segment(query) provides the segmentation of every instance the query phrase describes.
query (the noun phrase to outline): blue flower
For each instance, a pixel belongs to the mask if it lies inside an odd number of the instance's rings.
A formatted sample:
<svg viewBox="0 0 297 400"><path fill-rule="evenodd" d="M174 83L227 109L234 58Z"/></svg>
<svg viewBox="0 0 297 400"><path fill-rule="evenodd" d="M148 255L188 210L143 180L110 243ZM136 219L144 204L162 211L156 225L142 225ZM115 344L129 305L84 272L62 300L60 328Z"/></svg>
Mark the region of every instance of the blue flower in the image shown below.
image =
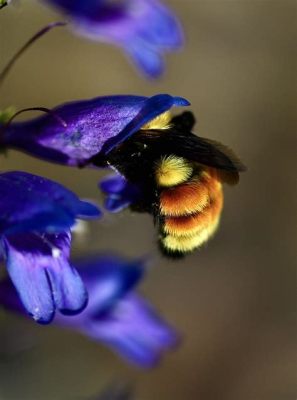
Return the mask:
<svg viewBox="0 0 297 400"><path fill-rule="evenodd" d="M82 166L99 153L105 154L112 150L115 146L122 142L140 129L150 121L169 110L172 106L186 106L190 103L185 99L164 94L160 94L149 98L145 97L129 95L100 97L94 99L71 102L58 106L49 113L25 122L13 123L0 127L0 148L15 148L26 152L34 156L54 162L74 166Z"/></svg>
<svg viewBox="0 0 297 400"><path fill-rule="evenodd" d="M115 213L121 211L135 202L139 199L141 199L141 193L138 187L132 184L125 179L121 174L115 173L116 174L109 175L101 180L99 186L102 192L106 194L105 205L104 203L105 209L112 213Z"/></svg>
<svg viewBox="0 0 297 400"><path fill-rule="evenodd" d="M100 212L96 206L81 200L73 193L57 183L41 177L23 172L15 171L0 174L0 255L5 261L8 273L14 285L27 312L39 323L47 323L52 320L56 309L65 314L80 312L87 304L87 293L81 279L74 268L69 263L69 258L71 237L70 228L75 222L76 218L95 218L100 216Z"/></svg>
<svg viewBox="0 0 297 400"><path fill-rule="evenodd" d="M75 330L96 341L104 343L127 360L142 367L151 367L157 364L164 352L175 347L179 341L176 332L164 321L159 316L146 300L133 292L134 288L144 275L144 264L141 260L129 262L115 256L106 255L82 260L75 264L89 292L89 301L85 310L81 313L70 318L57 313L53 323L57 325ZM5 280L0 283L0 303L6 308L23 314L22 307L9 280Z"/></svg>
<svg viewBox="0 0 297 400"><path fill-rule="evenodd" d="M50 4L55 6L67 15L75 32L90 39L110 43L119 46L129 56L140 71L149 77L158 77L164 70L163 53L175 51L181 48L184 40L181 26L178 20L170 10L157 0L123 0L119 1L101 0L45 0Z"/></svg>

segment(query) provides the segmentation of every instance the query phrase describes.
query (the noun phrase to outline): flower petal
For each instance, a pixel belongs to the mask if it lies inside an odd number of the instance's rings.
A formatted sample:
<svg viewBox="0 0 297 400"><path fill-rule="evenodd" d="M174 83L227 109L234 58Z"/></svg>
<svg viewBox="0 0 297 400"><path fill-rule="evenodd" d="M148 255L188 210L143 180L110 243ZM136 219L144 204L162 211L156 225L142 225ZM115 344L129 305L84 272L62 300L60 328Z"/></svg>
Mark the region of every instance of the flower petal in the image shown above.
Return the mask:
<svg viewBox="0 0 297 400"><path fill-rule="evenodd" d="M90 300L88 305L83 312L70 318L57 313L53 323L61 326L76 330L96 341L104 342L116 352L129 361L141 367L152 367L157 363L165 352L175 347L179 343L179 338L175 330L164 321L159 316L147 302L138 296L130 293L141 277L144 271L142 266L143 261L127 262L116 256L107 255L88 259L76 263L89 291ZM0 283L0 303L7 308L17 312L22 312L18 299L11 284L7 280Z"/></svg>
<svg viewBox="0 0 297 400"><path fill-rule="evenodd" d="M147 9L143 19L143 23L140 32L141 38L147 42L147 44L157 46L161 49L174 50L181 48L184 41L183 31L179 21L173 13L169 9L160 2L155 0L138 0L138 2L142 3L142 7Z"/></svg>
<svg viewBox="0 0 297 400"><path fill-rule="evenodd" d="M110 212L115 213L121 211L133 203L137 201L140 197L140 193L138 188L134 185L128 182L122 175L118 174L114 174L106 177L101 180L99 185L101 190L107 195L105 202L105 209Z"/></svg>
<svg viewBox="0 0 297 400"><path fill-rule="evenodd" d="M11 123L5 130L3 137L3 146L10 148L16 148L37 157L53 162L75 166L83 166L89 163L91 158L101 153L106 153L141 128L145 123L174 106L184 106L189 105L188 101L182 98L163 94L149 98L138 96L110 96L68 103L58 106L50 113L34 119L19 123ZM61 125L61 119L67 126ZM58 118L53 118L55 114Z"/></svg>
<svg viewBox="0 0 297 400"><path fill-rule="evenodd" d="M136 286L142 278L145 272L144 260L127 261L117 256L108 254L104 255L96 256L81 259L76 261L75 266L80 272L80 274L91 296L90 297L86 312L70 319L63 316L57 316L55 320L68 326L73 324L77 325L81 319L84 319L84 315L98 315L107 312L111 308L124 296ZM5 279L0 282L0 303L13 311L23 313L24 310L12 285L10 279ZM65 236L61 238L67 243L69 237Z"/></svg>
<svg viewBox="0 0 297 400"><path fill-rule="evenodd" d="M149 305L146 301L135 295L129 295L117 303L117 306L113 308L112 312L94 319L92 323L82 328L83 331L95 339L103 341L114 350L129 361L143 367L151 367L157 364L161 357L163 352L176 346L178 342L178 337L176 333L167 323L163 321Z"/></svg>
<svg viewBox="0 0 297 400"><path fill-rule="evenodd" d="M126 46L126 51L136 66L138 68L144 72L147 76L152 78L156 78L162 74L163 74L165 68L164 64L164 60L162 55L156 48L147 46L140 40L132 42Z"/></svg>
<svg viewBox="0 0 297 400"><path fill-rule="evenodd" d="M138 114L146 100L146 97L136 96L110 96L106 97L99 97L92 99L66 103L59 106L52 110L52 114L56 115L68 125L63 127L55 117L47 114L24 122L16 123L11 123L4 132L3 145L8 147L15 148L22 150L40 158L59 163L74 166L78 166L96 154L100 152L106 140L116 135Z"/></svg>
<svg viewBox="0 0 297 400"><path fill-rule="evenodd" d="M173 97L167 94L160 94L152 97L147 100L142 108L135 118L116 136L111 138L107 140L102 149L102 153L106 154L112 150L116 146L121 143L130 136L137 131L142 128L143 125L154 118L168 110L175 105L180 106L185 106L190 104L186 99L179 97Z"/></svg>
<svg viewBox="0 0 297 400"><path fill-rule="evenodd" d="M125 294L132 290L143 277L145 270L146 263L144 259L138 260L128 261L118 256L105 254L105 255L95 256L78 260L75 263L76 268L79 269L81 276L87 287L89 292L91 293L87 310L89 314L98 314L107 312L109 308L114 306L118 300L122 298Z"/></svg>
<svg viewBox="0 0 297 400"><path fill-rule="evenodd" d="M86 306L87 298L86 291L82 282L76 271L69 265L68 261L70 245L70 234L66 232L54 235L48 234L40 235L32 233L13 235L2 238L5 256L6 256L8 273L15 286L23 304L29 314L39 323L49 323L54 316L56 307L63 312L77 313Z"/></svg>
<svg viewBox="0 0 297 400"><path fill-rule="evenodd" d="M53 319L55 308L51 290L50 290L48 278L44 269L39 267L35 260L42 256L38 255L29 257L28 252L23 250L20 245L20 243L14 243L13 236L11 241L4 239L6 258L7 256L7 268L9 275L13 282L24 306L32 317L37 321L41 323L48 323ZM29 237L24 245L29 244L31 247L33 238Z"/></svg>
<svg viewBox="0 0 297 400"><path fill-rule="evenodd" d="M150 77L156 77L162 73L163 67L161 66L162 52L167 51L173 51L181 48L184 40L182 28L178 20L172 12L160 2L156 0L125 0L114 2L107 0L89 0L86 5L86 0L67 1L69 0L47 0L47 2L53 4L62 10L70 19L73 28L77 33L90 39L114 44L122 48L127 54L133 58L140 71ZM137 46L137 52L135 46L136 42L142 46ZM130 51L132 46L135 51Z"/></svg>
<svg viewBox="0 0 297 400"><path fill-rule="evenodd" d="M52 251L52 256L55 262L51 261L46 267L46 270L49 277L56 308L62 313L67 314L76 314L86 307L88 298L85 287L76 269L71 266L68 261L70 254L71 237L70 232L66 232L58 235L46 235L46 240Z"/></svg>
<svg viewBox="0 0 297 400"><path fill-rule="evenodd" d="M61 185L55 182L39 176L19 171L0 173L0 234L9 234L35 230L40 231L58 231L67 229L73 225L77 217L96 217L100 216L100 210L92 204L81 200L72 192Z"/></svg>

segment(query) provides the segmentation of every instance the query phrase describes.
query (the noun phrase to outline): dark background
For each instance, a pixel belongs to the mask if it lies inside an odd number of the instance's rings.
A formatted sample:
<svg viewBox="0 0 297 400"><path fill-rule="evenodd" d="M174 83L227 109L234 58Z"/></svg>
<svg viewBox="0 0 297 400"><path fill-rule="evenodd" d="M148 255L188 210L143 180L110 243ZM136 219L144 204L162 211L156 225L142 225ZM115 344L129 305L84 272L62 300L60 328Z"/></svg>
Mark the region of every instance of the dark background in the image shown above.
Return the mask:
<svg viewBox="0 0 297 400"><path fill-rule="evenodd" d="M76 334L49 327L40 327L0 311L0 400L60 400L88 398L114 379L134 382L138 400L259 400L295 400L295 267L296 221L295 200L296 190L295 135L296 75L295 50L296 2L285 0L274 1L172 0L167 3L175 10L183 22L187 37L186 48L180 53L168 57L168 69L163 79L150 83L140 77L118 49L76 37L66 29L58 29L42 39L18 62L1 89L1 108L14 104L17 109L33 106L51 107L65 101L111 94L130 94L151 95L165 92L186 97L190 100L198 121L196 132L203 136L219 140L233 148L248 167L238 187L225 189L225 206L220 231L207 246L180 262L173 263L160 258L141 290L162 313L184 336L183 345L175 352L167 356L160 367L150 372L143 372L126 364L107 349ZM74 255L109 249L131 257L151 253L157 255L155 232L150 217L126 213L114 216L107 215L102 223L91 223L87 235L75 243ZM40 3L25 0L0 11L0 62L1 67L29 37L45 24L62 18ZM0 158L0 170L21 169L58 180L84 197L101 199L96 187L101 172L84 170L76 171L29 158L25 155L11 151L6 158Z"/></svg>

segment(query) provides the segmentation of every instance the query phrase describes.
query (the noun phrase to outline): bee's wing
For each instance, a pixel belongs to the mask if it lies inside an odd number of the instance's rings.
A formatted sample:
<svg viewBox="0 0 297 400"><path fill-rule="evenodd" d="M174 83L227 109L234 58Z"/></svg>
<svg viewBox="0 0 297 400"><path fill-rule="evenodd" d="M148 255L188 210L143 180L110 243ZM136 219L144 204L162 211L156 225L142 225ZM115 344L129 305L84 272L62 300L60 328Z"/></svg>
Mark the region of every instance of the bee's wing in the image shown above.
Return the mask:
<svg viewBox="0 0 297 400"><path fill-rule="evenodd" d="M142 135L145 141L156 147L155 151L160 154L165 155L175 154L177 156L183 157L188 160L194 162L217 169L223 181L230 184L236 184L239 179L239 172L245 171L246 169L234 152L226 146L216 141L199 137L190 132L183 132L172 127L169 132L164 131L152 130L143 132Z"/></svg>
<svg viewBox="0 0 297 400"><path fill-rule="evenodd" d="M239 172L243 172L247 169L235 154L230 148L216 141L209 139L197 137L200 143L200 148L201 148L199 156L197 156L201 161L196 160L202 164L216 168L222 180L227 183L233 185L238 183L239 179Z"/></svg>

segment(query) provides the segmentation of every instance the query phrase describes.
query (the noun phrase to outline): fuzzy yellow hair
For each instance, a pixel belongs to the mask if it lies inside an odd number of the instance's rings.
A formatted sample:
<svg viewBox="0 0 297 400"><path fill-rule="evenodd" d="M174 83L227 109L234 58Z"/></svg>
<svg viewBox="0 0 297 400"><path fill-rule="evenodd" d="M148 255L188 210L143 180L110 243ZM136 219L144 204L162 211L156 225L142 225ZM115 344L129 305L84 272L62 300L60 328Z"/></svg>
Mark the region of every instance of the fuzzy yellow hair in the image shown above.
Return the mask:
<svg viewBox="0 0 297 400"><path fill-rule="evenodd" d="M207 227L198 232L193 236L175 236L171 235L165 236L162 241L164 248L168 251L184 253L190 252L204 244L215 232L217 229L219 224L220 216L219 216Z"/></svg>
<svg viewBox="0 0 297 400"><path fill-rule="evenodd" d="M172 155L164 157L157 163L155 172L157 184L164 187L169 187L177 185L187 181L190 177L193 171L192 166L183 158Z"/></svg>
<svg viewBox="0 0 297 400"><path fill-rule="evenodd" d="M202 211L209 203L209 194L207 186L202 184L200 181L196 180L194 181L189 181L185 183L169 189L163 190L160 196L160 214L168 216L184 216L189 214L193 214Z"/></svg>
<svg viewBox="0 0 297 400"><path fill-rule="evenodd" d="M141 129L143 130L158 129L166 129L170 127L171 115L170 111L167 111L159 115L155 118L143 125Z"/></svg>
<svg viewBox="0 0 297 400"><path fill-rule="evenodd" d="M180 217L166 217L165 220L163 230L165 234L177 237L178 236L183 236L192 237L199 233L202 230L206 228L211 224L212 216L212 210L210 205L201 212L195 213L197 214L188 215Z"/></svg>

